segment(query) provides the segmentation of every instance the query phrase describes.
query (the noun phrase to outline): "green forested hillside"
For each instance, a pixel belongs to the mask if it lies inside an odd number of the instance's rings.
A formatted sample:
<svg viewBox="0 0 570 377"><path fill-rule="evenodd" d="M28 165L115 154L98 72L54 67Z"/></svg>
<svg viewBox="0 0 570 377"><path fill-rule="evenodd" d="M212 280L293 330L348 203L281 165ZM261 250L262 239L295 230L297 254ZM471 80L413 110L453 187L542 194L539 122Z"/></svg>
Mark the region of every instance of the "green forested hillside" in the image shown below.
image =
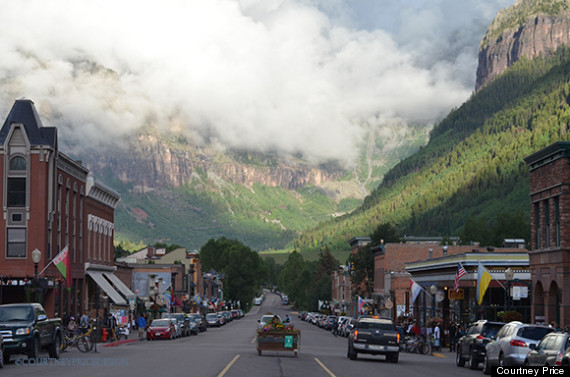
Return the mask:
<svg viewBox="0 0 570 377"><path fill-rule="evenodd" d="M296 241L295 247L300 250L308 250L324 244L332 250L347 250L346 240L359 235L369 235L380 223L391 222L398 226L403 235L457 235L467 218L481 216L490 223L501 212L529 211L528 170L523 158L557 141L569 139L568 126L570 122L570 49L563 47L552 57L520 61L489 85L475 94L459 108L454 110L433 129L429 143L417 153L398 164L386 174L384 181L365 201L361 207L349 215L321 224L312 231L306 232Z"/></svg>

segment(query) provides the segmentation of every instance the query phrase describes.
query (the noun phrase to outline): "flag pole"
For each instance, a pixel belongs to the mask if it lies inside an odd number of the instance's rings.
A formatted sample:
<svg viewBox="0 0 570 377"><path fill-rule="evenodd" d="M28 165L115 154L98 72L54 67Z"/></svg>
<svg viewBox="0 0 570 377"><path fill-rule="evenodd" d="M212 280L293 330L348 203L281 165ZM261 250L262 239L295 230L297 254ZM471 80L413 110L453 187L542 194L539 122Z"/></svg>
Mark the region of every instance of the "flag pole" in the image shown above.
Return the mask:
<svg viewBox="0 0 570 377"><path fill-rule="evenodd" d="M38 273L38 277L39 276L51 265L49 264L52 264L55 258L51 260L44 268L45 269L40 270L42 271Z"/></svg>

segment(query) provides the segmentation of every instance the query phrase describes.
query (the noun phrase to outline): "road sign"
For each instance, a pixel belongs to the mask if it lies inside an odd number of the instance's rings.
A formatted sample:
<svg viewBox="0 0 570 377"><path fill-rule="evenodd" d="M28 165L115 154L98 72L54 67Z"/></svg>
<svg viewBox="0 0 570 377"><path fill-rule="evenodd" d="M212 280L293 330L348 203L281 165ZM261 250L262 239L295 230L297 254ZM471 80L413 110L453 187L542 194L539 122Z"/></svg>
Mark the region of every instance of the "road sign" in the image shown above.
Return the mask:
<svg viewBox="0 0 570 377"><path fill-rule="evenodd" d="M293 346L293 336L291 335L285 335L284 338L284 348L292 348Z"/></svg>

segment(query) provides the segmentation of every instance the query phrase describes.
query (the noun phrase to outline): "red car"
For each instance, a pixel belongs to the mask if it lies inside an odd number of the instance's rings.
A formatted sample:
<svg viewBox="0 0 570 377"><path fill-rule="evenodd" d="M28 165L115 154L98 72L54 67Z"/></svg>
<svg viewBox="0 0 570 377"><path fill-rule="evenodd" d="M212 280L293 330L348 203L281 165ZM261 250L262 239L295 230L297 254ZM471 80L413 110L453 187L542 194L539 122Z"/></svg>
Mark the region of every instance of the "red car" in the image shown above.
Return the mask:
<svg viewBox="0 0 570 377"><path fill-rule="evenodd" d="M147 340L160 339L174 339L176 336L176 331L173 322L169 319L154 319L148 328L147 333Z"/></svg>

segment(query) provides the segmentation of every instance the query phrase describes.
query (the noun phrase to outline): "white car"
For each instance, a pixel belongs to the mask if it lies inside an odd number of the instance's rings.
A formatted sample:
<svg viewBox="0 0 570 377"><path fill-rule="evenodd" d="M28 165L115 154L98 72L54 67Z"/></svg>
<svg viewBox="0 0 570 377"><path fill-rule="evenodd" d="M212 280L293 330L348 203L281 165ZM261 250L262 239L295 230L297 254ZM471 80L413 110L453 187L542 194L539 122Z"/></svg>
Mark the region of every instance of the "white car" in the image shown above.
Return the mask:
<svg viewBox="0 0 570 377"><path fill-rule="evenodd" d="M273 314L269 315L263 315L260 320L257 321L259 322L258 329L261 329L270 323L273 319L273 317L277 316L278 319L281 323L281 319L278 315L274 315Z"/></svg>

